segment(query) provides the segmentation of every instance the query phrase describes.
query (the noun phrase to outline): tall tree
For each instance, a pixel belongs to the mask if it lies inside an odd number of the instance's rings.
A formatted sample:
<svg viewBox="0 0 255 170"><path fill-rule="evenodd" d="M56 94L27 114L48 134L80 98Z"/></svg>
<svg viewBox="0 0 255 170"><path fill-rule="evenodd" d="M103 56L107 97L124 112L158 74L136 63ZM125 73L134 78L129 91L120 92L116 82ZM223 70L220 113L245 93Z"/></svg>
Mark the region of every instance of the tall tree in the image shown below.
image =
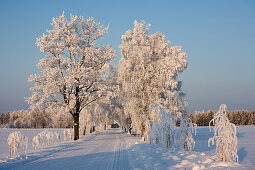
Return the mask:
<svg viewBox="0 0 255 170"><path fill-rule="evenodd" d="M109 63L115 58L115 51L109 46L96 46L97 40L103 36L107 32L108 28L95 21L92 17L85 20L81 17L70 15L70 21L63 15L53 19L51 24L53 28L36 40L36 44L40 48L41 52L46 53L44 58L39 60L38 67L41 71L41 75L32 75L29 77L29 81L34 82L34 87L30 88L33 93L32 97L27 98L27 102L31 104L31 109L39 108L52 110L58 108L63 109L72 115L74 122L74 140L79 139L79 117L80 113L85 107L103 96L105 92L104 76L108 68Z"/></svg>
<svg viewBox="0 0 255 170"><path fill-rule="evenodd" d="M165 40L165 35L161 33L156 33L152 35L148 35L149 25L145 25L145 22L139 23L135 20L133 30L128 30L122 37L122 43L120 46L122 57L118 66L119 80L126 98L124 109L131 116L132 126L140 135L144 136L146 129L145 123L151 119L149 109L149 108L156 104L161 104L170 113L181 115L185 113L185 95L181 90L181 83L178 79L178 74L182 73L187 67L186 54L182 52L180 47L170 47L170 42Z"/></svg>

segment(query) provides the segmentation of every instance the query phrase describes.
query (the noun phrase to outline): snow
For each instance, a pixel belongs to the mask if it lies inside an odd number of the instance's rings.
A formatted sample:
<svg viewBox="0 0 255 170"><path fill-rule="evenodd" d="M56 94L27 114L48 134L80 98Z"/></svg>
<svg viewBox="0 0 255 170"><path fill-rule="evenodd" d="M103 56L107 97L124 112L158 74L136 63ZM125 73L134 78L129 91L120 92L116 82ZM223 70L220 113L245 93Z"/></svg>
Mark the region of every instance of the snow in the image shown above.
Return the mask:
<svg viewBox="0 0 255 170"><path fill-rule="evenodd" d="M224 169L228 168L233 169L254 169L255 163L255 135L254 137L255 126L237 126L239 164L234 163L218 162L215 153L215 146L209 148L207 145L208 139L214 135L213 132L210 132L208 127L197 127L197 135L193 137L196 143L194 150L189 152L185 151L172 151L166 148L161 144L151 144L147 142L142 142L140 138L132 136L118 129L109 129L105 131L98 131L94 133L83 136L77 141L63 141L63 129L48 129L49 131L61 133L61 143L39 149L40 150L33 151L32 146L32 138L44 129L0 129L0 169L74 169L190 169L194 170L199 169ZM9 134L14 131L21 131L21 133L29 138L27 160L23 154L20 158L10 159L8 156L9 152L6 140Z"/></svg>
<svg viewBox="0 0 255 170"><path fill-rule="evenodd" d="M8 137L7 142L9 146L10 152L10 156L14 156L14 154L18 154L16 155L19 156L21 150L25 151L26 152L28 142L28 138L25 136L24 136L19 132L12 132Z"/></svg>
<svg viewBox="0 0 255 170"><path fill-rule="evenodd" d="M219 111L214 115L214 118L210 121L209 126L210 130L212 129L210 128L211 122L214 126L214 136L208 140L208 144L209 148L211 142L213 146L214 144L214 140L216 144L216 156L217 156L219 160L223 161L232 162L237 162L238 164L237 146L238 142L236 135L236 127L232 122L231 124L226 114L227 112L227 106L223 103L220 107Z"/></svg>

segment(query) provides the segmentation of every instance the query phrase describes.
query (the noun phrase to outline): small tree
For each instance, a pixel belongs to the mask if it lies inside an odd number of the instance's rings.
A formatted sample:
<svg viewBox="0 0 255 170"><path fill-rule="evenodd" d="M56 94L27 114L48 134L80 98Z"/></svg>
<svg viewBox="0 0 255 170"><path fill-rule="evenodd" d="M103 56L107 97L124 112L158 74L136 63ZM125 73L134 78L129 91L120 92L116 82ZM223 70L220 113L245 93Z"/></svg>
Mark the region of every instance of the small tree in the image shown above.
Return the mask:
<svg viewBox="0 0 255 170"><path fill-rule="evenodd" d="M7 141L9 146L10 154L10 156L13 156L16 152L17 156L19 156L21 151L22 151L22 148L25 152L27 151L28 139L27 137L23 135L19 132L12 132L8 137Z"/></svg>
<svg viewBox="0 0 255 170"><path fill-rule="evenodd" d="M46 53L45 58L41 59L38 64L38 68L41 69L41 75L31 75L28 80L36 84L31 89L33 93L32 97L26 99L31 106L31 110L39 108L51 110L56 109L64 109L66 113L70 113L72 115L74 122L74 140L79 139L79 119L80 113L85 107L103 96L105 91L104 76L113 58L115 58L115 52L111 46L96 46L95 42L107 32L108 28L90 18L85 21L83 17L79 17L70 15L71 21L67 20L63 13L62 15L52 20L53 29L47 31L47 35L43 34L40 38L37 39L36 43L42 52Z"/></svg>
<svg viewBox="0 0 255 170"><path fill-rule="evenodd" d="M236 127L234 124L230 123L228 118L227 117L226 112L227 114L227 106L223 103L220 107L219 111L215 114L213 119L209 122L209 127L211 131L210 124L214 125L214 136L208 140L208 144L209 148L211 142L213 146L214 144L214 140L216 143L216 154L217 158L221 161L233 162L237 162L238 164L238 157L237 153L238 141L236 135Z"/></svg>
<svg viewBox="0 0 255 170"><path fill-rule="evenodd" d="M176 127L176 122L177 118L175 114L168 113L159 105L156 106L150 110L155 113L154 114L158 113L158 115L150 125L147 122L147 134L150 142L153 143L160 143L164 144L167 148L184 150L189 151L191 151L195 143L192 136L194 126L196 128L196 124L192 123L190 119L188 118L183 118L180 123L180 128Z"/></svg>
<svg viewBox="0 0 255 170"><path fill-rule="evenodd" d="M195 130L195 136L196 134L196 130L197 124L193 123L192 122L190 118L186 117L182 119L180 123L179 141L178 143L181 145L181 148L184 148L185 151L191 151L195 144L195 142L192 136L193 130L194 128ZM190 128L191 130L191 131L189 130Z"/></svg>

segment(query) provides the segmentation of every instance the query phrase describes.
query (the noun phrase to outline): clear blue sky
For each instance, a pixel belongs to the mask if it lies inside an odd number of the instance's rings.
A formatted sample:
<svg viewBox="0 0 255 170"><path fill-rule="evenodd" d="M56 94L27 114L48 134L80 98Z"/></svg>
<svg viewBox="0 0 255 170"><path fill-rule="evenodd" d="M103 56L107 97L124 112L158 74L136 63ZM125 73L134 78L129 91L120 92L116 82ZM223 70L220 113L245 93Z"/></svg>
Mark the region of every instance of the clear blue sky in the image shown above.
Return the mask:
<svg viewBox="0 0 255 170"><path fill-rule="evenodd" d="M121 42L121 36L127 30L132 28L135 18L139 21L144 20L152 25L150 29L151 34L159 31L164 33L167 39L171 41L173 45L180 45L188 55L189 68L180 76L184 83L183 90L187 93L188 105L188 111L214 109L218 109L219 105L223 103L227 104L229 110L240 109L255 110L255 1L237 0L215 0L211 1L207 0L188 1L178 0L173 1L169 0L156 0L152 1L146 0L107 1L91 0L70 1L58 0L0 0L0 112L11 111L21 109L27 109L29 105L25 102L24 97L32 96L29 88L33 85L26 80L30 74L39 73L36 64L43 55L35 45L36 38L41 36L47 29L51 29L50 24L52 17L58 17L64 10L66 15L70 13L83 16L86 18L91 16L105 25L110 25L109 32L101 43L106 44L110 44L119 52L118 46ZM118 61L120 56L118 52Z"/></svg>

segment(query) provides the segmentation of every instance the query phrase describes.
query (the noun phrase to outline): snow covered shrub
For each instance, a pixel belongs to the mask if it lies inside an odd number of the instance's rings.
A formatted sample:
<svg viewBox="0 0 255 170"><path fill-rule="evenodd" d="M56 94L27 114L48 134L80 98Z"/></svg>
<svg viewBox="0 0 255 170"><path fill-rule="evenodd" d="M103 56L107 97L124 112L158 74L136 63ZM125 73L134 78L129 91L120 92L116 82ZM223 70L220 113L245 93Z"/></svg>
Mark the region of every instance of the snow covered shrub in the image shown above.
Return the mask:
<svg viewBox="0 0 255 170"><path fill-rule="evenodd" d="M20 133L21 132L12 132L8 137L7 141L9 146L10 152L10 156L13 156L16 152L17 154L18 157L20 155L20 151L24 151L26 152L27 150L28 138Z"/></svg>
<svg viewBox="0 0 255 170"><path fill-rule="evenodd" d="M166 113L162 108L159 113L160 125L159 123L161 132L161 137L160 137L162 142L167 148L171 148L174 144L175 136L174 131L174 127L175 129L176 125L175 121L171 115L171 114Z"/></svg>
<svg viewBox="0 0 255 170"><path fill-rule="evenodd" d="M181 120L180 127L176 127L176 122L177 120L175 115L174 117L174 114L167 113L161 106L158 106L154 108L154 109L158 107L159 108L158 113L158 121L156 121L157 119L151 123L151 126L147 125L147 134L150 142L153 143L160 143L164 144L167 148L178 149L183 149L187 151L188 151L192 150L193 146L194 146L195 142L192 137L193 130L196 125L197 124L193 124L189 118L184 118ZM192 131L189 130L191 129Z"/></svg>
<svg viewBox="0 0 255 170"><path fill-rule="evenodd" d="M59 144L60 142L60 133L56 132L54 132L56 138L58 142Z"/></svg>
<svg viewBox="0 0 255 170"><path fill-rule="evenodd" d="M208 147L210 147L211 142L213 146L214 144L214 140L216 143L216 154L217 158L221 161L233 162L237 162L238 164L238 158L237 151L238 141L236 135L236 127L234 124L230 123L228 118L226 114L227 110L227 106L223 103L220 107L219 111L215 114L213 119L210 121L209 125L210 131L211 129L210 124L214 125L214 136L208 140Z"/></svg>
<svg viewBox="0 0 255 170"><path fill-rule="evenodd" d="M38 135L36 136L34 136L32 140L32 145L34 150L37 150L39 147L40 143L40 139Z"/></svg>
<svg viewBox="0 0 255 170"><path fill-rule="evenodd" d="M45 135L47 143L47 145L50 145L54 140L55 135L54 134L53 132L48 131Z"/></svg>
<svg viewBox="0 0 255 170"><path fill-rule="evenodd" d="M64 140L67 141L68 140L72 140L72 131L69 129L65 129L63 132L64 136Z"/></svg>
<svg viewBox="0 0 255 170"><path fill-rule="evenodd" d="M39 148L40 147L44 147L45 145L49 146L50 145L56 141L60 142L60 134L57 132L51 132L47 130L45 130L39 133L34 137L32 141L33 149L35 150Z"/></svg>
<svg viewBox="0 0 255 170"><path fill-rule="evenodd" d="M147 125L147 134L150 142L153 143L160 143L164 144L167 148L171 148L174 144L175 136L174 128L176 128L176 123L173 117L164 110L159 106L157 106L158 114L158 124L156 120L152 122L151 127ZM155 107L154 109L156 109Z"/></svg>
<svg viewBox="0 0 255 170"><path fill-rule="evenodd" d="M151 126L151 130L148 126L147 124L147 130L148 128L147 133L147 135L150 142L150 143L154 143L158 144L160 141L160 134L159 127L156 121L153 121Z"/></svg>
<svg viewBox="0 0 255 170"><path fill-rule="evenodd" d="M180 123L180 128L179 135L180 133L179 140L179 144L183 146L184 150L189 151L191 151L195 144L195 142L192 136L193 130L195 127L195 136L196 134L196 127L197 125L193 123L192 122L190 118L183 118ZM192 132L190 132L189 128L191 128Z"/></svg>
<svg viewBox="0 0 255 170"><path fill-rule="evenodd" d="M39 148L40 147L44 147L42 146L46 145L47 141L46 143L46 136L47 130L43 131L39 133L34 137L32 141L33 149L35 150Z"/></svg>

